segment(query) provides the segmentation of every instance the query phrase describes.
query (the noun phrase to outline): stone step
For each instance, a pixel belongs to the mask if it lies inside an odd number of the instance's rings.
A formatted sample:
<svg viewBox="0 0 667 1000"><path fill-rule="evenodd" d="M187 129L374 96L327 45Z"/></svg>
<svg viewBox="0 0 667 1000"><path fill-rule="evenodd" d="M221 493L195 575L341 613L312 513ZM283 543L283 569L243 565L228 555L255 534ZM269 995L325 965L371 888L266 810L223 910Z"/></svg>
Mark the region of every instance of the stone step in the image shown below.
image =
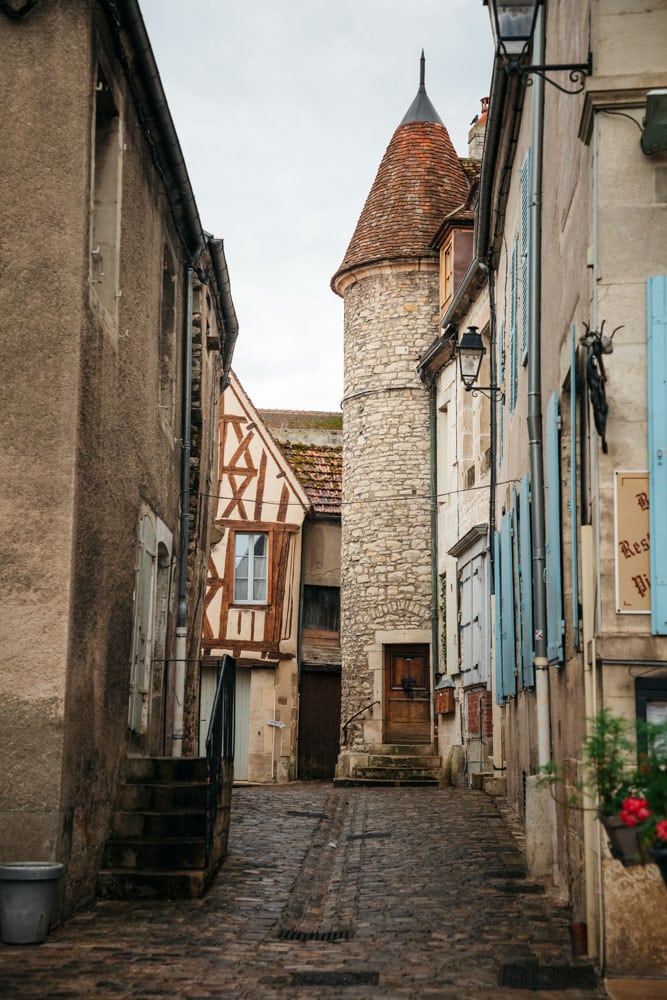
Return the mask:
<svg viewBox="0 0 667 1000"><path fill-rule="evenodd" d="M130 782L156 782L165 784L172 782L203 782L207 781L206 758L182 758L129 756L126 761L126 768L125 781Z"/></svg>
<svg viewBox="0 0 667 1000"><path fill-rule="evenodd" d="M368 764L372 766L395 767L431 767L440 770L441 764L440 758L435 755L422 756L418 755L402 755L380 754L373 753L368 755Z"/></svg>
<svg viewBox="0 0 667 1000"><path fill-rule="evenodd" d="M426 767L384 767L371 765L354 767L351 774L353 778L363 778L392 781L399 780L415 780L425 778L439 781L439 771Z"/></svg>
<svg viewBox="0 0 667 1000"><path fill-rule="evenodd" d="M206 833L206 811L199 809L164 812L143 810L139 811L116 811L112 817L111 840L140 838L144 837L154 839L165 838L191 838L204 837Z"/></svg>
<svg viewBox="0 0 667 1000"><path fill-rule="evenodd" d="M421 744L379 744L373 745L371 750L367 751L372 754L399 756L405 755L412 756L433 756L433 745L429 742Z"/></svg>
<svg viewBox="0 0 667 1000"><path fill-rule="evenodd" d="M119 811L161 811L170 812L184 810L206 810L208 785L204 782L192 782L180 781L172 783L142 782L136 780L121 787L119 801Z"/></svg>
<svg viewBox="0 0 667 1000"><path fill-rule="evenodd" d="M109 840L105 846L103 861L103 869L124 869L136 871L145 869L164 870L177 870L204 869L206 861L206 844L204 837L171 839L163 838L126 838L119 840Z"/></svg>
<svg viewBox="0 0 667 1000"><path fill-rule="evenodd" d="M124 899L171 899L196 898L203 894L207 885L207 879L204 871L174 870L170 871L152 870L144 870L133 872L123 869L110 868L99 871L97 881L97 895L101 898Z"/></svg>
<svg viewBox="0 0 667 1000"><path fill-rule="evenodd" d="M439 779L434 777L397 778L395 777L382 779L380 778L368 778L351 776L342 778L334 778L333 785L340 787L388 787L392 786L401 787L409 786L414 787L431 786L438 787L440 783Z"/></svg>

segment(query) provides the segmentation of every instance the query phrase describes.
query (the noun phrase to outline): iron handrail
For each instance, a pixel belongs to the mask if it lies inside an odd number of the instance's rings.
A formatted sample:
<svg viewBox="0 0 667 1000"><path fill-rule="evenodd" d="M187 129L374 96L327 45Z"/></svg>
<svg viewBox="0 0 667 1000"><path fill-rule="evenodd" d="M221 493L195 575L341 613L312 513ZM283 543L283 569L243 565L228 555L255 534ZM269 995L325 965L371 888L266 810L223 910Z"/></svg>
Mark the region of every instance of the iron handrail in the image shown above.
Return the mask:
<svg viewBox="0 0 667 1000"><path fill-rule="evenodd" d="M207 797L206 850L206 865L208 869L216 821L223 766L223 761L233 764L235 719L234 715L236 662L234 658L224 654L221 660L215 695L206 740Z"/></svg>
<svg viewBox="0 0 667 1000"><path fill-rule="evenodd" d="M360 709L347 719L342 728L343 734L343 745L347 745L347 733L350 723L361 714L376 705L381 703L379 699L378 699Z"/></svg>

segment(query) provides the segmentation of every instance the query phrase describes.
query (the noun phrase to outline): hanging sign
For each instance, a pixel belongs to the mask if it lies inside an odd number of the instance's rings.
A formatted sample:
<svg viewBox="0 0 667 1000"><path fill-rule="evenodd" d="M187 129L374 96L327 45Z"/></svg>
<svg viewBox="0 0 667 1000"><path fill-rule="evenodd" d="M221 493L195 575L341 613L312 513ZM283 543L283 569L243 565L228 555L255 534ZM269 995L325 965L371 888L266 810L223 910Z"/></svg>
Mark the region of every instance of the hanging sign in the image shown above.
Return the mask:
<svg viewBox="0 0 667 1000"><path fill-rule="evenodd" d="M648 471L615 470L614 476L616 608L617 613L643 614L650 613L650 561Z"/></svg>

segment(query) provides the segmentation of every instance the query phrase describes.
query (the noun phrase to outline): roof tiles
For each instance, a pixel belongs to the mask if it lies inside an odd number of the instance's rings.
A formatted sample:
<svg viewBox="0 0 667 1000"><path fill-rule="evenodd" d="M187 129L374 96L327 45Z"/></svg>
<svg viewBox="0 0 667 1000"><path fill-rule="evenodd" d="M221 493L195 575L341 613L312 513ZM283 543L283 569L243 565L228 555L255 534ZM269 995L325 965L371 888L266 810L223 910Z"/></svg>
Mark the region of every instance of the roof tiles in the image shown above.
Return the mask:
<svg viewBox="0 0 667 1000"><path fill-rule="evenodd" d="M279 445L312 503L314 513L319 515L340 516L341 512L342 482L342 448L280 441Z"/></svg>

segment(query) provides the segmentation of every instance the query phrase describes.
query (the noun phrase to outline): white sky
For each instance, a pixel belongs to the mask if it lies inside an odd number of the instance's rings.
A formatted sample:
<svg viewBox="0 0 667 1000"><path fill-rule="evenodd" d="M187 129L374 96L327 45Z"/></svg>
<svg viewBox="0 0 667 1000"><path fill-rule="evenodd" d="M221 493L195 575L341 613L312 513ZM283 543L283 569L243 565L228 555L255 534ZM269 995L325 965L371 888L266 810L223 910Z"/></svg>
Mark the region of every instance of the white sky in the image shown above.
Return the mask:
<svg viewBox="0 0 667 1000"><path fill-rule="evenodd" d="M418 90L420 49L426 50L426 91L444 122L459 155L467 155L467 130L490 86L492 47L488 13L481 0L197 0L141 0L141 6L205 229L223 239L240 330L232 366L256 406L267 408L338 410L342 393L343 302L329 288L330 279L340 264L387 145Z"/></svg>

